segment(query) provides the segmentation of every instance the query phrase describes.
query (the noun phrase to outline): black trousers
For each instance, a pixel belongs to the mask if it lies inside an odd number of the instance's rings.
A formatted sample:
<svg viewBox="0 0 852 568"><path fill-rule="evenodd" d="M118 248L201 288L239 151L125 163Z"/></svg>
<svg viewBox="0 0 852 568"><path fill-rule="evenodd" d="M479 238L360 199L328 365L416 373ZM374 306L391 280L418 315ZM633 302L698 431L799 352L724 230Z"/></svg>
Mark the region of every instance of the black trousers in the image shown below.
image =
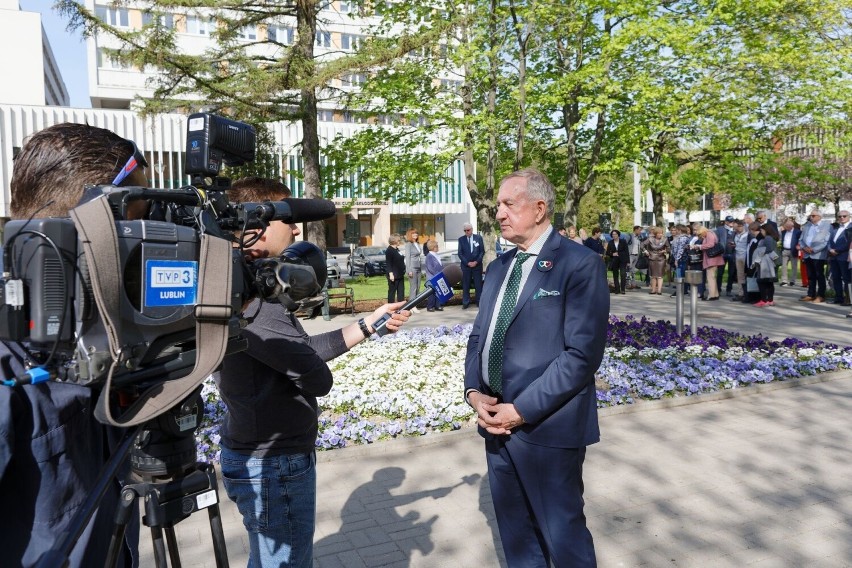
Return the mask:
<svg viewBox="0 0 852 568"><path fill-rule="evenodd" d="M717 277L717 289L721 294L724 269L727 265L728 275L726 290L728 292L732 292L733 284L737 282L737 271L735 255L731 254L724 257L726 265L720 266L717 272L716 279Z"/></svg>
<svg viewBox="0 0 852 568"><path fill-rule="evenodd" d="M623 266L620 264L615 264L611 266L611 268L613 274L614 292L619 293L626 290L626 286L627 266Z"/></svg>
<svg viewBox="0 0 852 568"><path fill-rule="evenodd" d="M769 281L765 282L758 280L758 287L761 301L768 302L774 301L775 286L774 282Z"/></svg>
<svg viewBox="0 0 852 568"><path fill-rule="evenodd" d="M402 301L404 300L404 277L399 277L401 278L397 278L393 281L388 280L388 302L390 303Z"/></svg>
<svg viewBox="0 0 852 568"><path fill-rule="evenodd" d="M826 277L825 272L826 260L815 259L811 258L805 258L804 261L807 273L808 281L808 296L812 297L819 297L824 298L826 291Z"/></svg>

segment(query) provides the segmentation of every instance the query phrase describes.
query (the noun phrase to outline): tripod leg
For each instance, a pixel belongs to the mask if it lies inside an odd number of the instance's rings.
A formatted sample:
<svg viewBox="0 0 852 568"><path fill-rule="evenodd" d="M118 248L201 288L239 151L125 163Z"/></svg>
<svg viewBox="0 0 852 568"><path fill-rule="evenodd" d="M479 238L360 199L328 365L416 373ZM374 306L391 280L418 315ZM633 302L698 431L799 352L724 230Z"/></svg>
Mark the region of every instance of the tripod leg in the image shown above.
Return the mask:
<svg viewBox="0 0 852 568"><path fill-rule="evenodd" d="M213 543L214 556L216 561L217 568L228 568L229 564L220 512L218 505L211 505L208 509L209 518Z"/></svg>
<svg viewBox="0 0 852 568"><path fill-rule="evenodd" d="M104 566L109 567L117 566L118 558L122 548L127 525L131 520L131 515L137 512L135 505L136 501L139 496L135 487L128 485L122 489L120 500L116 513L115 522L106 561Z"/></svg>
<svg viewBox="0 0 852 568"><path fill-rule="evenodd" d="M229 564L222 523L220 509L218 505L218 485L215 470L215 466L211 464L199 465L199 469L205 472L209 481L209 486L213 491L216 496L216 502L208 507L208 514L214 553L217 568L228 568Z"/></svg>
<svg viewBox="0 0 852 568"><path fill-rule="evenodd" d="M181 568L180 556L177 544L176 534L172 525L168 525L164 529L172 568Z"/></svg>
<svg viewBox="0 0 852 568"><path fill-rule="evenodd" d="M152 543L154 551L155 565L158 568L168 568L168 565L166 557L166 551L163 539L163 532L160 526L152 526L151 529Z"/></svg>

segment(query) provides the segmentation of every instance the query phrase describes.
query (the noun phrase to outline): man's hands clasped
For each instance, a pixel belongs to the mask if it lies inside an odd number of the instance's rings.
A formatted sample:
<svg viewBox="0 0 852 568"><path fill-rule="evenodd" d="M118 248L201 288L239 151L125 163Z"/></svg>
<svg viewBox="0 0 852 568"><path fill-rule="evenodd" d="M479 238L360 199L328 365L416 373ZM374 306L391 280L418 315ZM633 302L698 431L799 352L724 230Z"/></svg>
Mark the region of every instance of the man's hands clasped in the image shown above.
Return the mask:
<svg viewBox="0 0 852 568"><path fill-rule="evenodd" d="M494 435L511 435L511 430L524 424L524 420L512 403L499 403L497 398L475 391L471 391L468 396L468 400L477 413L478 424L488 432Z"/></svg>

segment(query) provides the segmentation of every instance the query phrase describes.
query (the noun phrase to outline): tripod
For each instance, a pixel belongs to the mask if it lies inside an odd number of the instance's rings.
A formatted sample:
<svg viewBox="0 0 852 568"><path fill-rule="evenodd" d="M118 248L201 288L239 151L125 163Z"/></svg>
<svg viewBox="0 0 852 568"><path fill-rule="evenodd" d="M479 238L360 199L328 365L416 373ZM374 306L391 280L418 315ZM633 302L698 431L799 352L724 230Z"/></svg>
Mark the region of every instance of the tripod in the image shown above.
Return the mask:
<svg viewBox="0 0 852 568"><path fill-rule="evenodd" d="M92 491L66 531L56 540L61 544L46 553L38 564L38 568L52 568L65 566L78 538L82 534L109 486L129 455L132 471L141 478L142 482L126 484L122 490L105 566L115 566L119 558L127 526L137 512L135 505L139 497L145 497L145 511L142 523L151 528L156 564L158 568L167 568L166 544L172 568L181 567L174 526L197 511L207 508L213 541L214 556L218 568L229 567L218 502L218 486L214 469L211 465L195 462L195 446L193 434L200 422L203 411L199 388L183 402L148 423L126 432L118 447L100 473Z"/></svg>
<svg viewBox="0 0 852 568"><path fill-rule="evenodd" d="M194 471L168 482L144 482L127 485L123 488L110 545L106 566L115 566L127 526L136 511L135 503L139 497L144 497L145 509L143 523L151 529L156 567L161 568L168 566L163 536L164 532L171 566L177 568L181 567L174 526L193 513L205 508L208 512L216 564L220 568L227 568L228 561L218 501L218 489L214 468L208 464L196 463Z"/></svg>

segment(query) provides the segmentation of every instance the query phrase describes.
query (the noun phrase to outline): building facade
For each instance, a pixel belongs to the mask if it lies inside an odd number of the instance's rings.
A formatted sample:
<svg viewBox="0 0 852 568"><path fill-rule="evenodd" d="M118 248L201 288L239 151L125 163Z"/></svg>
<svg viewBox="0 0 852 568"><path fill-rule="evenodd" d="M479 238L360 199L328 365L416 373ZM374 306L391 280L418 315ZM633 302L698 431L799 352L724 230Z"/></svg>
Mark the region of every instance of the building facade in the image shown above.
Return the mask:
<svg viewBox="0 0 852 568"><path fill-rule="evenodd" d="M54 124L65 122L84 123L112 130L124 138L132 139L145 155L150 167L147 172L151 187L174 189L186 185L189 179L184 170L186 139L186 115L168 114L143 119L131 110L88 109L19 105L0 105L0 178L4 195L0 203L0 217L8 218L10 196L9 187L14 157L29 135ZM348 219L357 219L360 234L359 245L386 245L388 236L394 232L404 233L408 228L416 228L422 235L437 239L441 250L455 247L457 237L462 234L462 225L475 219L475 212L465 187L465 177L461 161L456 161L446 172L449 182L439 183L423 201L413 205L391 201L377 202L367 198L356 188L341 190L333 197L338 209L337 217L326 221L328 247L345 245L344 233ZM277 168L296 196L302 196L304 189L300 177L301 159L296 150L289 154L279 154ZM277 147L294 148L301 135L300 124L280 122L270 125ZM359 126L339 123L322 123L320 139L329 140L339 134L346 135Z"/></svg>
<svg viewBox="0 0 852 568"><path fill-rule="evenodd" d="M0 60L0 75L5 78L0 83L0 103L57 106L67 106L70 100L68 92L59 70L50 44L43 28L40 13L22 11L17 0L0 0L0 40L5 47L3 56Z"/></svg>

